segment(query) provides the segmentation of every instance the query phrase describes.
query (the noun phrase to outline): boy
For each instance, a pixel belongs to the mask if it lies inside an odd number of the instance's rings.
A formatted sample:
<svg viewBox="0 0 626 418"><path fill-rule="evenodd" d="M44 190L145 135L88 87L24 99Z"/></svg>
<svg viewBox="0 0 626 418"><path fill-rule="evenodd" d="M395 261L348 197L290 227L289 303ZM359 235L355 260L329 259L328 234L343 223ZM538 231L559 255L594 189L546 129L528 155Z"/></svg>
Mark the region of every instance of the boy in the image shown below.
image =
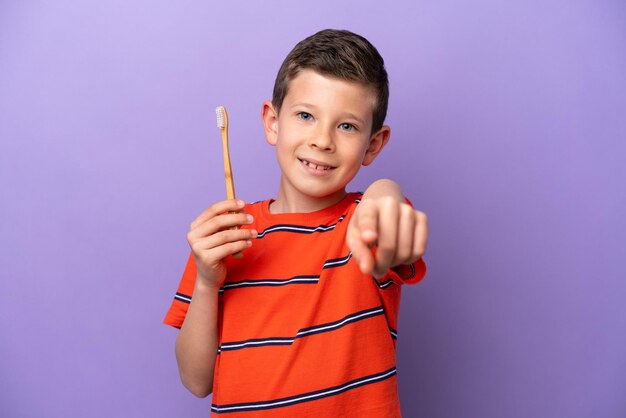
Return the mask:
<svg viewBox="0 0 626 418"><path fill-rule="evenodd" d="M375 181L363 194L346 192L345 187L363 165L369 165L388 142L391 128L384 126L388 97L388 83L383 59L365 38L347 31L324 30L302 41L290 52L278 72L272 101L263 102L262 117L267 142L275 148L282 175L277 198L251 204L231 200L214 203L193 222L187 237L192 251L178 291L164 322L180 329L176 342L176 355L182 382L193 393L202 398L213 392L212 413L237 417L277 417L294 416L329 417L400 417L395 365L396 328L402 283L419 282L426 272L422 258L428 237L426 216L410 207L396 184L388 180ZM243 250L242 259L229 256Z"/></svg>

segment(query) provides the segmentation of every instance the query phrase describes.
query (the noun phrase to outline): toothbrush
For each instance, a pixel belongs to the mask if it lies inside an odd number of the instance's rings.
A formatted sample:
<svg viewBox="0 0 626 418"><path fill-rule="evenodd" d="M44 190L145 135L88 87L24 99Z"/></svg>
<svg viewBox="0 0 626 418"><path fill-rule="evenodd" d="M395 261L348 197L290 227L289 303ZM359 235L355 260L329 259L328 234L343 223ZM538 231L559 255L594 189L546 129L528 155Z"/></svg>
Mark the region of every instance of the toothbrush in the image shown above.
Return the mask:
<svg viewBox="0 0 626 418"><path fill-rule="evenodd" d="M222 139L223 155L226 186L227 199L235 199L234 180L233 182L232 170L230 160L228 144L228 119L226 110L224 106L219 106L216 108L217 126L220 130ZM236 258L242 258L242 252L238 252L232 255ZM230 229L238 229L238 227L234 227Z"/></svg>

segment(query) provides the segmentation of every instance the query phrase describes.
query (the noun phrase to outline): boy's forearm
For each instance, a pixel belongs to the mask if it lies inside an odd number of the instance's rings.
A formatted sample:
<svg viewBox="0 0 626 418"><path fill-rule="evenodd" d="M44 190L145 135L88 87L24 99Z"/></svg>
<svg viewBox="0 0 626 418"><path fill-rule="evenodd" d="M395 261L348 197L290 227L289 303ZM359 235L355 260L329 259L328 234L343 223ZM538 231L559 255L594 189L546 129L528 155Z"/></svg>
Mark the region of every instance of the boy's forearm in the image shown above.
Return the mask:
<svg viewBox="0 0 626 418"><path fill-rule="evenodd" d="M392 197L396 198L400 202L405 202L405 200L399 185L391 180L387 179L380 179L371 184L366 190L363 195L363 199L375 198L388 197Z"/></svg>
<svg viewBox="0 0 626 418"><path fill-rule="evenodd" d="M176 340L176 355L181 379L185 387L198 397L206 397L212 392L213 382L213 375L218 347L217 325L218 309L218 299L219 289L200 285L201 281L197 280L192 299L185 320Z"/></svg>

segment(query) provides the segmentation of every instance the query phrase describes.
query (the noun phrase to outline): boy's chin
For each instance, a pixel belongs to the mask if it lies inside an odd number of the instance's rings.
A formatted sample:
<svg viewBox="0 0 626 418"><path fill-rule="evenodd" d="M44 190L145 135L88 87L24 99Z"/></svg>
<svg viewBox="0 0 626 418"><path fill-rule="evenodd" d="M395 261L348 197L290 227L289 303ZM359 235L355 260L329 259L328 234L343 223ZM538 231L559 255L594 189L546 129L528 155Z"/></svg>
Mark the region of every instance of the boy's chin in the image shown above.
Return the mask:
<svg viewBox="0 0 626 418"><path fill-rule="evenodd" d="M306 181L306 179L294 179L295 181L283 177L281 183L284 192L296 198L309 199L316 199L322 201L327 201L344 197L346 194L346 190L347 184L320 184L323 182L317 181Z"/></svg>
<svg viewBox="0 0 626 418"><path fill-rule="evenodd" d="M345 191L345 186L343 188L331 191L327 190L307 190L304 194L311 198L322 200L326 200L345 196L346 192Z"/></svg>

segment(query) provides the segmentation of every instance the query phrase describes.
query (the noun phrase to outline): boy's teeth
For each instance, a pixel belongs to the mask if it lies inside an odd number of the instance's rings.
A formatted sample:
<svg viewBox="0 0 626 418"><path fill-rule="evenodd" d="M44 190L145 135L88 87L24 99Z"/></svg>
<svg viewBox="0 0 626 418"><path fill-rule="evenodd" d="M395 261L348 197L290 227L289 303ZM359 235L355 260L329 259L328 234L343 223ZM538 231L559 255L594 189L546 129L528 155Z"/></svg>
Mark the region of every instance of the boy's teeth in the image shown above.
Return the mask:
<svg viewBox="0 0 626 418"><path fill-rule="evenodd" d="M322 170L328 170L332 167L326 166L316 165L306 160L301 160L304 164L312 168Z"/></svg>

